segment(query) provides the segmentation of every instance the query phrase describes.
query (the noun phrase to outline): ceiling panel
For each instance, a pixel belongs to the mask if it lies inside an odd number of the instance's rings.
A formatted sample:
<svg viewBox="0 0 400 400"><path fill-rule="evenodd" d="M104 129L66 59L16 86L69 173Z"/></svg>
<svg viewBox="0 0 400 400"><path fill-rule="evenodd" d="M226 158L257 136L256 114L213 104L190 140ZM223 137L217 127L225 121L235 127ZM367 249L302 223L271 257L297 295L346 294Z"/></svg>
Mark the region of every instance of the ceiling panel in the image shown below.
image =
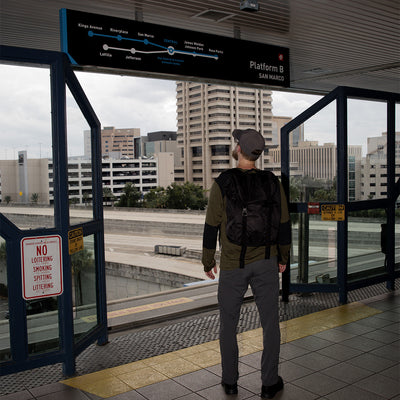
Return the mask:
<svg viewBox="0 0 400 400"><path fill-rule="evenodd" d="M306 92L326 93L339 85L345 85L400 93L400 0L259 0L259 12L245 12L240 10L238 1L207 1L117 0L1 0L0 44L60 51L59 28L59 8L66 8L159 24L259 42L289 47L291 68L291 90Z"/></svg>

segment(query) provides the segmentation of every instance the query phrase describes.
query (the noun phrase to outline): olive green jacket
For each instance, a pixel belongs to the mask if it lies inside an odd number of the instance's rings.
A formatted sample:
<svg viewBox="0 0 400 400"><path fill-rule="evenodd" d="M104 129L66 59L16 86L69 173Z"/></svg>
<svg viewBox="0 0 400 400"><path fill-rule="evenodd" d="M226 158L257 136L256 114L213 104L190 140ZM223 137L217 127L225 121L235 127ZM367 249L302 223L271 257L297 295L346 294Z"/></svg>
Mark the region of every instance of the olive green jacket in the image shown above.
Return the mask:
<svg viewBox="0 0 400 400"><path fill-rule="evenodd" d="M206 216L203 237L202 262L205 272L211 271L215 264L215 256L218 234L219 232L221 253L220 266L221 270L231 270L239 268L241 247L242 246L231 243L226 236L226 228L227 216L225 211L226 207L226 198L222 196L220 188L218 184L214 182L211 189ZM288 260L291 243L291 237L290 220L286 198L282 185L280 183L281 201L281 212L280 225L277 245L270 246L270 256L278 256L278 262L281 264L286 264ZM266 250L265 246L247 247L245 258L245 265L265 258Z"/></svg>

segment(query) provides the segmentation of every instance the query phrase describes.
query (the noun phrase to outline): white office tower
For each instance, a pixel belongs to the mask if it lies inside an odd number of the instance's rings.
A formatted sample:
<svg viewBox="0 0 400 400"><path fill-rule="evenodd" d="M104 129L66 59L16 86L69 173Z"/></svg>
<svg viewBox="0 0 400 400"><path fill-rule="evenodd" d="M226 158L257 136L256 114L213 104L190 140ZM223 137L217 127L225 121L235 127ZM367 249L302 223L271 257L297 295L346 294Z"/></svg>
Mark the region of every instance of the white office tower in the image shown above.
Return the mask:
<svg viewBox="0 0 400 400"><path fill-rule="evenodd" d="M217 176L223 171L236 165L231 156L233 145L233 139L231 134L234 129L246 129L251 128L260 131L266 140L267 145L272 142L272 130L271 91L262 89L235 87L187 82L177 82L177 136L178 146L181 150L181 167L175 170L175 182L192 182L201 186L205 189L209 189ZM257 162L257 167L263 170L268 161L268 155L266 150Z"/></svg>

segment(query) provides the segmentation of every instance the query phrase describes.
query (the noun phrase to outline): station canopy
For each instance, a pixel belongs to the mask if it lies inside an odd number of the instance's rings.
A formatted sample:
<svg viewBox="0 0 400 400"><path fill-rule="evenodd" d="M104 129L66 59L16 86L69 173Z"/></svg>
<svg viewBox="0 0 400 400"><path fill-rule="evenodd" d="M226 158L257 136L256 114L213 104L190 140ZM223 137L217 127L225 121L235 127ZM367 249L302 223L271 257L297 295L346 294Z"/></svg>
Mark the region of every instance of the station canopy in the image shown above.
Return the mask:
<svg viewBox="0 0 400 400"><path fill-rule="evenodd" d="M258 11L247 11L241 9L239 0L218 0L210 1L188 0L84 0L37 0L2 0L0 11L0 43L4 45L57 51L61 51L59 12L62 8L149 23L288 48L290 53L290 87L283 89L300 92L324 94L339 86L346 86L400 93L400 2L396 0L342 0L332 1L300 0L257 0ZM124 70L124 74L147 76L142 72ZM95 67L86 66L85 70L105 72ZM171 79L178 77L162 76L157 77ZM122 73L115 69L107 73Z"/></svg>

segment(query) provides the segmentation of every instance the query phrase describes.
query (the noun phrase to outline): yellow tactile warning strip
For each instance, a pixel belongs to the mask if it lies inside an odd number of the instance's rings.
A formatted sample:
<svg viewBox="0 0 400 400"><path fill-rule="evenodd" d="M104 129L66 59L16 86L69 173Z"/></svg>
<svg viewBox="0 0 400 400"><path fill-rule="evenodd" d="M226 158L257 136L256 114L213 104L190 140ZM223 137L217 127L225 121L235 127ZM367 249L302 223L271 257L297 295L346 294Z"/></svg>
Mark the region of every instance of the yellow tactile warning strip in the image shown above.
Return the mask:
<svg viewBox="0 0 400 400"><path fill-rule="evenodd" d="M193 299L187 298L181 297L183 298L178 298L154 303L117 310L111 311L107 313L107 319L119 317L141 312L173 306L191 302L193 301ZM94 322L98 319L96 315L91 315L80 318L86 322Z"/></svg>
<svg viewBox="0 0 400 400"><path fill-rule="evenodd" d="M107 398L155 383L219 364L220 362L219 341L210 342L154 357L89 374L61 381L65 384L96 395L103 398ZM369 307L361 303L357 302L318 312L280 323L282 343L285 343L352 322L381 313L382 311ZM258 328L238 335L240 356L251 354L262 350L262 329Z"/></svg>

